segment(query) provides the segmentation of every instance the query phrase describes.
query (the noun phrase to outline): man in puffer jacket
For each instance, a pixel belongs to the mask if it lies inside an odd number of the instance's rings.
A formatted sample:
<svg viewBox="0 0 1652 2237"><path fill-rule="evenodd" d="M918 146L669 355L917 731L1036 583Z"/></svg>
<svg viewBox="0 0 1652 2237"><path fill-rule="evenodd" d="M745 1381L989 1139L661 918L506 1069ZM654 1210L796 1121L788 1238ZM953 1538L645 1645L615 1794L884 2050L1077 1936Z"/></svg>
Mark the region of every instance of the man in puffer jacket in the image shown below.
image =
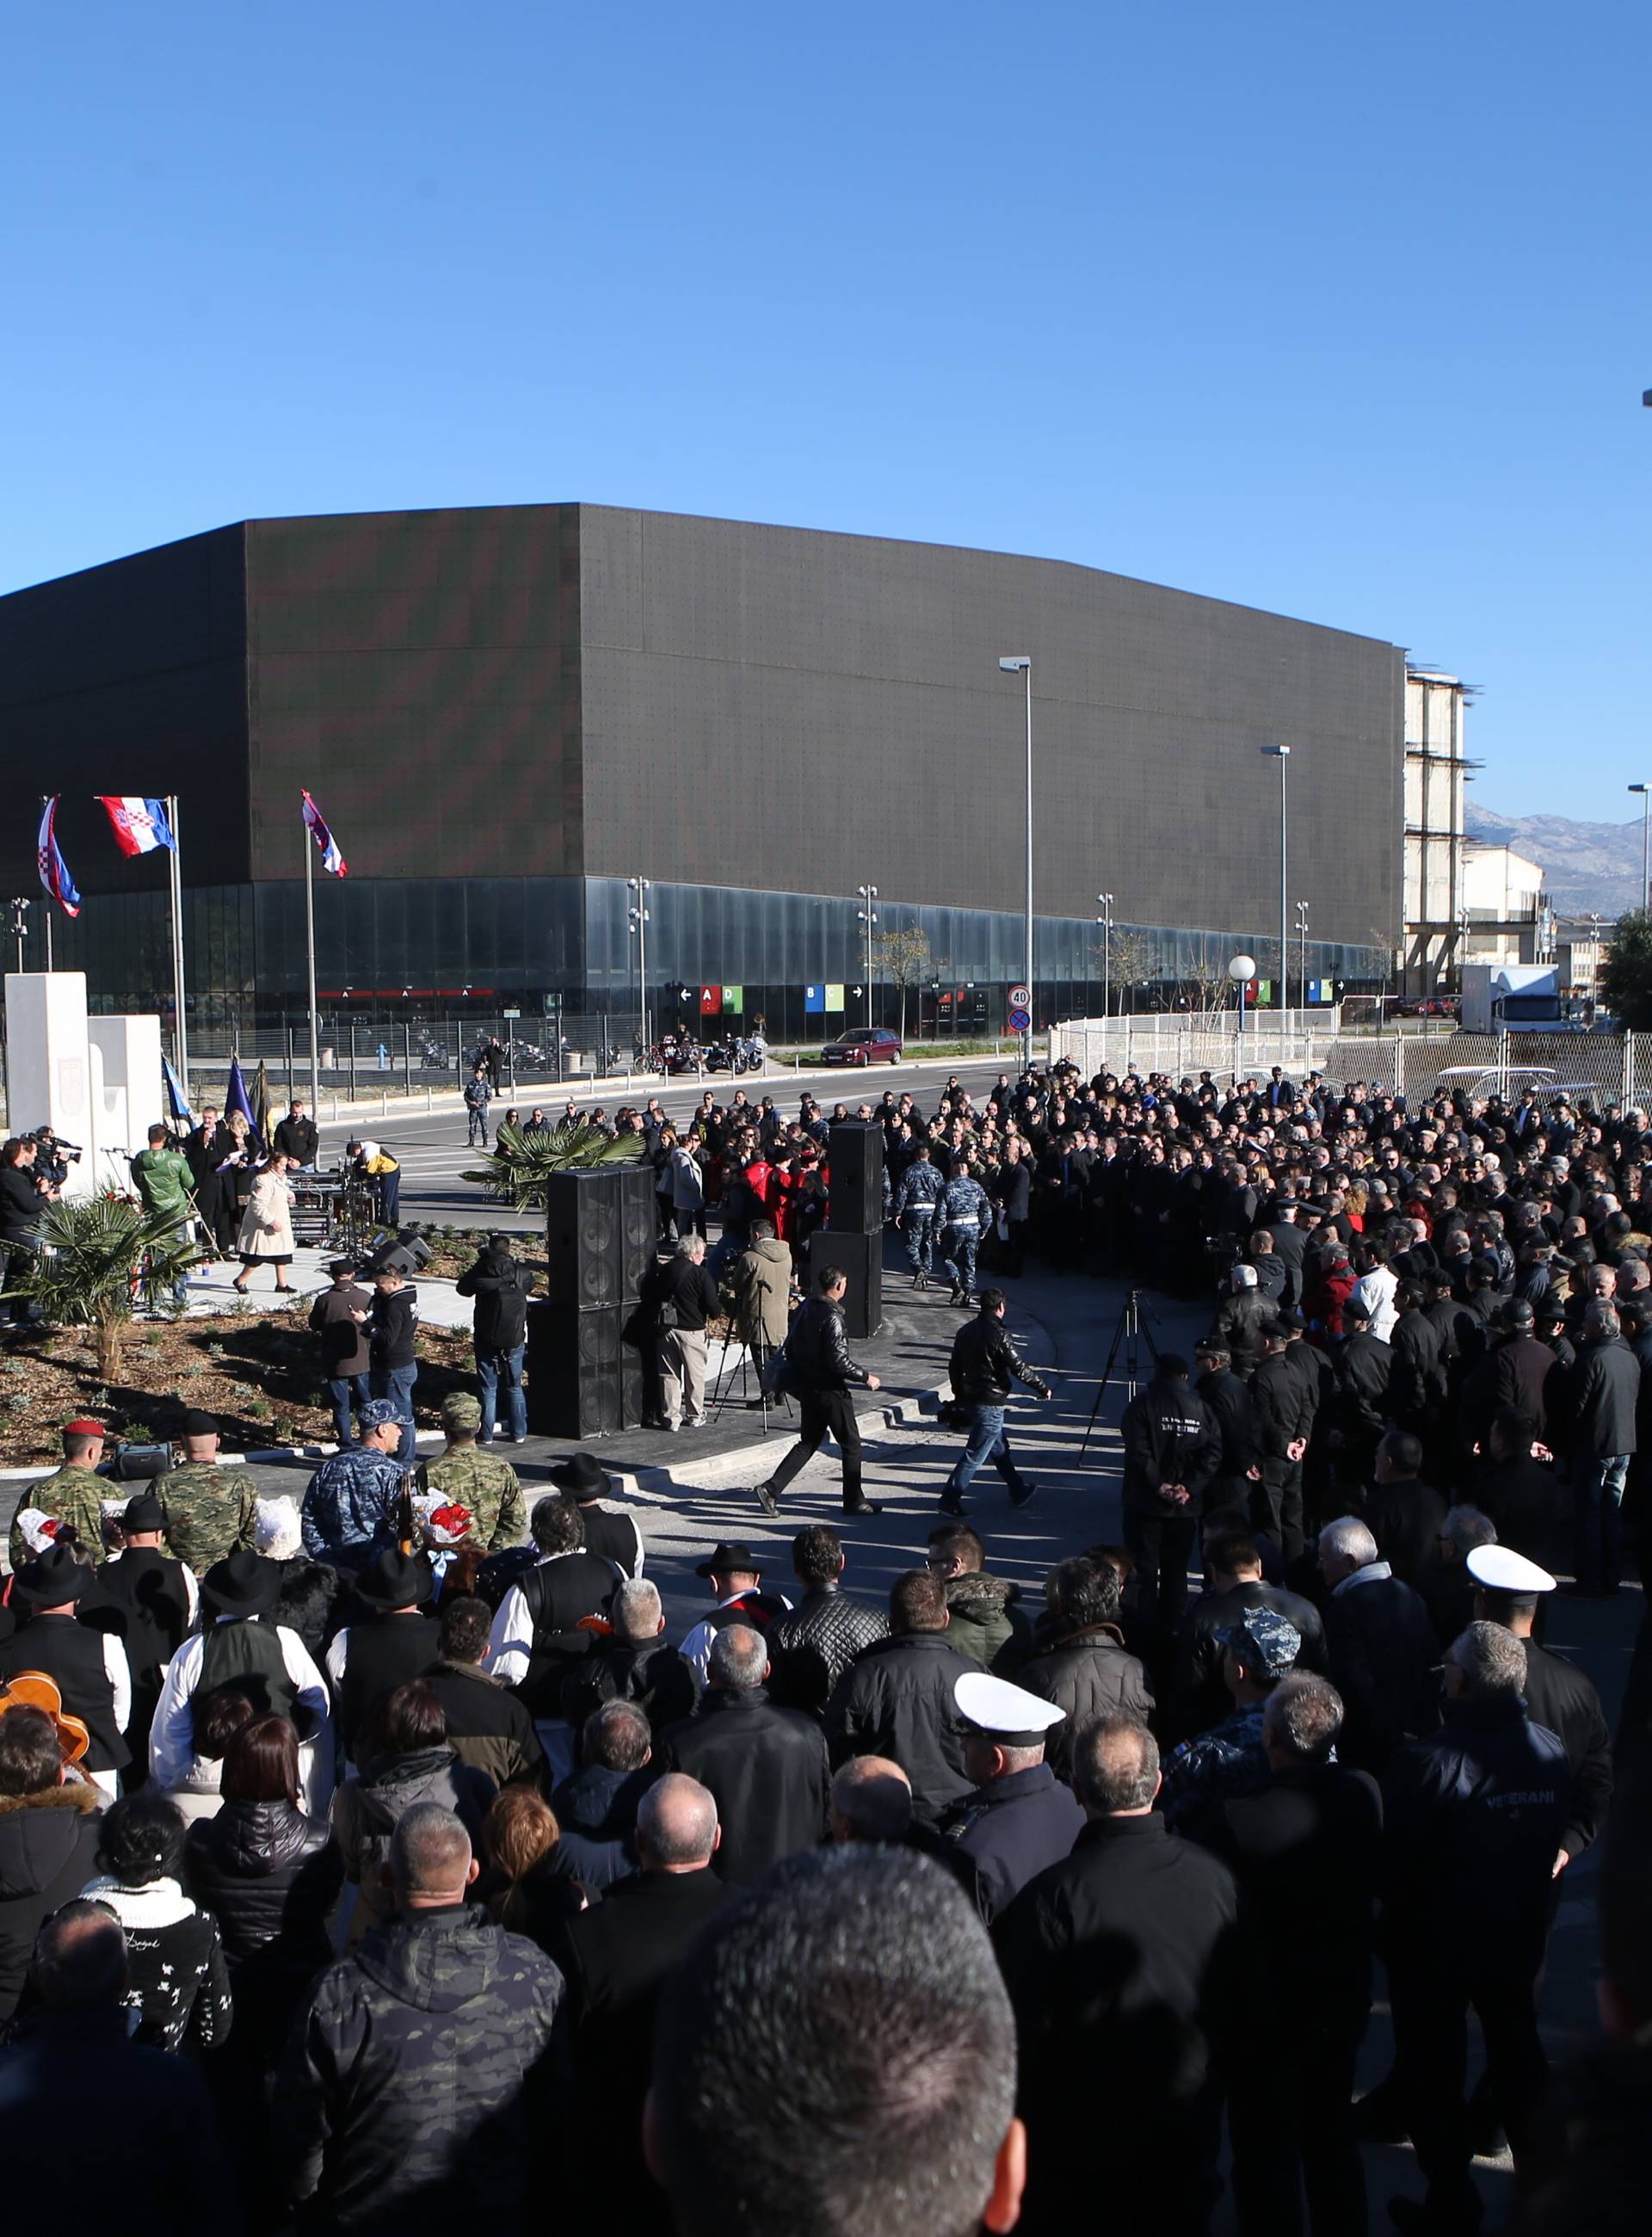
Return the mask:
<svg viewBox="0 0 1652 2237"><path fill-rule="evenodd" d="M394 2227L402 2237L421 2237L466 2223L504 2231L521 2224L529 2175L529 2139L544 2132L554 2114L550 2046L565 1988L560 1970L530 1942L501 1928L465 1897L477 1873L469 1836L457 1817L433 1804L412 1807L398 1824L389 1853L397 1915L318 1978L296 2024L277 2077L272 2117L276 2160L285 2176L287 2201L310 2225L340 2233Z"/></svg>
<svg viewBox="0 0 1652 2237"><path fill-rule="evenodd" d="M970 1525L954 1521L939 1527L928 1535L926 1566L943 1581L950 1618L948 1643L975 1662L1001 1676L1015 1673L1032 1650L1033 1636L1030 1621L1019 1606L1020 1587L986 1572L984 1543Z"/></svg>
<svg viewBox="0 0 1652 2237"><path fill-rule="evenodd" d="M1155 1708L1142 1663L1127 1649L1118 1622L1121 1593L1119 1573L1111 1564L1080 1556L1061 1562L1050 1575L1049 1586L1054 1634L1051 1646L1019 1668L1015 1683L1062 1708L1066 1717L1047 1737L1045 1759L1060 1779L1070 1778L1074 1738L1097 1715L1123 1712L1148 1724Z"/></svg>

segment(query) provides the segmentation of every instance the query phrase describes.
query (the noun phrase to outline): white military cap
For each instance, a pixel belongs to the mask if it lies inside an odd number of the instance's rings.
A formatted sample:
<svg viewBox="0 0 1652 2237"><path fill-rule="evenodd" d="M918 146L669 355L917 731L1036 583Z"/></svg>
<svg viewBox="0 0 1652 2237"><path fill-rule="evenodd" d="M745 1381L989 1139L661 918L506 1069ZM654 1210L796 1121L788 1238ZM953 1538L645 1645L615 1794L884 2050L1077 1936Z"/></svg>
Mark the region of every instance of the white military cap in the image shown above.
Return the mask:
<svg viewBox="0 0 1652 2237"><path fill-rule="evenodd" d="M1475 1547L1467 1557L1466 1566L1471 1577L1486 1590L1523 1596L1546 1594L1556 1589L1556 1580L1552 1574L1511 1547L1495 1543Z"/></svg>
<svg viewBox="0 0 1652 2237"><path fill-rule="evenodd" d="M984 1672L970 1672L955 1680L954 1697L958 1712L974 1727L1007 1745L1034 1746L1041 1744L1049 1727L1065 1719L1064 1709L1011 1683Z"/></svg>

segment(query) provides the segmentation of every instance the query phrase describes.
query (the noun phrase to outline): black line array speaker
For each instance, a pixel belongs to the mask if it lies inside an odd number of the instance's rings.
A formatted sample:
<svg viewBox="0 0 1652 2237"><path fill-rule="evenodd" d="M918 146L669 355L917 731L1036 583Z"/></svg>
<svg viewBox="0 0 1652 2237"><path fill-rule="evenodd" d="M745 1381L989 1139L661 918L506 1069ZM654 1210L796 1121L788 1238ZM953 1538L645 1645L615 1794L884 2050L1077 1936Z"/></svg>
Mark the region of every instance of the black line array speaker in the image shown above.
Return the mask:
<svg viewBox="0 0 1652 2237"><path fill-rule="evenodd" d="M881 1121L849 1118L833 1121L829 1130L829 1225L836 1231L869 1235L880 1233L882 1224L882 1183L884 1165L884 1138Z"/></svg>
<svg viewBox="0 0 1652 2237"><path fill-rule="evenodd" d="M881 1226L876 1233L857 1234L834 1228L817 1231L809 1239L809 1294L815 1295L819 1270L829 1264L841 1268L848 1277L848 1290L842 1303L848 1336L862 1339L877 1334L881 1327L883 1237Z"/></svg>
<svg viewBox="0 0 1652 2237"><path fill-rule="evenodd" d="M549 1298L554 1303L586 1308L635 1303L653 1255L657 1221L651 1167L628 1165L567 1172L552 1177L547 1191L546 1233Z"/></svg>
<svg viewBox="0 0 1652 2237"><path fill-rule="evenodd" d="M526 1393L530 1430L534 1434L578 1440L637 1426L642 1420L644 1398L642 1354L624 1343L623 1330L634 1308L631 1304L583 1308L537 1299L527 1309Z"/></svg>

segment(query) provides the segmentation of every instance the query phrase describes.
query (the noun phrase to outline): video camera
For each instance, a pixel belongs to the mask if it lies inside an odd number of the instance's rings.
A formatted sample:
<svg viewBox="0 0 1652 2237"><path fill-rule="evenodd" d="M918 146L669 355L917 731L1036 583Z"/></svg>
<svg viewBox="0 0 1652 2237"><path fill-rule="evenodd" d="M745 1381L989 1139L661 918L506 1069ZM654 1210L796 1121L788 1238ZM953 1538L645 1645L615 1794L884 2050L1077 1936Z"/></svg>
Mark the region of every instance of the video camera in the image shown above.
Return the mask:
<svg viewBox="0 0 1652 2237"><path fill-rule="evenodd" d="M83 1154L83 1147L66 1142L56 1137L50 1125L43 1125L22 1136L22 1139L34 1141L41 1149L50 1151L55 1157L70 1163L78 1162Z"/></svg>
<svg viewBox="0 0 1652 2237"><path fill-rule="evenodd" d="M392 1270L409 1278L430 1264L433 1253L426 1237L426 1231L416 1223L399 1230L394 1237L380 1243L367 1260L365 1270L369 1276Z"/></svg>

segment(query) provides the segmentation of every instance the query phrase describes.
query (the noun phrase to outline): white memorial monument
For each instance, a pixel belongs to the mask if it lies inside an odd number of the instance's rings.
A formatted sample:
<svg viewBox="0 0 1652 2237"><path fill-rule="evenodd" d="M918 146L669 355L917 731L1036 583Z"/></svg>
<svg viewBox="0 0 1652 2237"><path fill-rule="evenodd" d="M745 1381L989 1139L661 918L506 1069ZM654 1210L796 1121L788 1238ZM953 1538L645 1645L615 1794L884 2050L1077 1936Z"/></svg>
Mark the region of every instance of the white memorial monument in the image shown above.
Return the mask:
<svg viewBox="0 0 1652 2237"><path fill-rule="evenodd" d="M154 1015L88 1018L85 974L75 972L6 973L8 1125L14 1135L49 1124L62 1140L81 1146L83 1155L69 1166L63 1193L72 1198L132 1186L128 1158L145 1145L148 1127L169 1115L159 1018Z"/></svg>

